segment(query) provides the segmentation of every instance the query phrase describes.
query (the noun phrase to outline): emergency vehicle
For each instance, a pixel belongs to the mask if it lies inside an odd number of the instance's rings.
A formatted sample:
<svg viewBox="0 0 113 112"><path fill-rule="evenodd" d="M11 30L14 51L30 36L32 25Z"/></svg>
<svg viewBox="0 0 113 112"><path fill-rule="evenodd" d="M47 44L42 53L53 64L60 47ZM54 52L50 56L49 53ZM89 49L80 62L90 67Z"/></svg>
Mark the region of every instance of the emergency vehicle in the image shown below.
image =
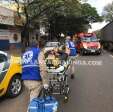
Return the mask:
<svg viewBox="0 0 113 112"><path fill-rule="evenodd" d="M97 38L95 33L79 33L77 36L77 44L76 42L77 51L81 54L79 55L90 54L92 53L93 54L101 54L101 45L98 38Z"/></svg>

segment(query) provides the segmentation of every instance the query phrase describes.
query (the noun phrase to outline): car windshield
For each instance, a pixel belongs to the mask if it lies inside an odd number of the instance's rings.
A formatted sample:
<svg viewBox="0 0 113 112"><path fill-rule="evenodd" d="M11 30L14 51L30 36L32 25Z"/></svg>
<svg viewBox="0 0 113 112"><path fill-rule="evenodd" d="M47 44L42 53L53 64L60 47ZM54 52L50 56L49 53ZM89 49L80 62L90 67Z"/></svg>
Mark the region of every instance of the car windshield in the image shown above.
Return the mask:
<svg viewBox="0 0 113 112"><path fill-rule="evenodd" d="M58 43L52 42L48 42L46 45L46 47L58 47Z"/></svg>
<svg viewBox="0 0 113 112"><path fill-rule="evenodd" d="M7 57L3 54L0 54L0 63L2 63L6 61L7 61Z"/></svg>
<svg viewBox="0 0 113 112"><path fill-rule="evenodd" d="M83 40L81 41L90 42L97 42L99 40L97 38L93 37L86 37L81 39Z"/></svg>

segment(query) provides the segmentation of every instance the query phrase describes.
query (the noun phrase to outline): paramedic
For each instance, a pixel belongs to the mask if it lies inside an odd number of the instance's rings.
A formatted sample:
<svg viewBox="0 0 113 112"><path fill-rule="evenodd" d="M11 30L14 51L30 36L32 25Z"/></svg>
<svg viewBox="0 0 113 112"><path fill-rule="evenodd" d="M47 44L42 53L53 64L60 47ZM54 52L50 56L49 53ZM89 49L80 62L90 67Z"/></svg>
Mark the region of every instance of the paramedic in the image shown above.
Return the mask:
<svg viewBox="0 0 113 112"><path fill-rule="evenodd" d="M66 51L68 54L71 60L70 71L72 80L74 77L74 68L75 70L74 65L75 67L74 62L76 57L75 57L77 53L76 52L76 48L74 43L71 37L69 36L68 35L66 42Z"/></svg>
<svg viewBox="0 0 113 112"><path fill-rule="evenodd" d="M22 61L23 61L22 64L22 79L26 88L29 90L30 94L30 102L33 99L38 97L40 92L43 86L46 89L48 89L48 76L46 68L45 59L43 51L43 48L45 44L45 42L40 40L39 42L33 42L31 48L30 48L26 51L25 52L24 54L23 52Z"/></svg>

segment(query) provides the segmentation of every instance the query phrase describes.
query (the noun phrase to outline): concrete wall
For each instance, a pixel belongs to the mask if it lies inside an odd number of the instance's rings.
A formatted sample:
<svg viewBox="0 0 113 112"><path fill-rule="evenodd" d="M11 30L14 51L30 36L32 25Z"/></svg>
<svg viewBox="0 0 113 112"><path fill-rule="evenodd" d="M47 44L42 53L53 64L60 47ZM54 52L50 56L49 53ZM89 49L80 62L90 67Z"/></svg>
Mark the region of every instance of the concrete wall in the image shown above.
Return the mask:
<svg viewBox="0 0 113 112"><path fill-rule="evenodd" d="M10 30L0 29L0 50L8 50L12 44L14 44L18 47L21 47L21 32L17 30ZM15 41L14 37L15 33L17 36L17 40Z"/></svg>

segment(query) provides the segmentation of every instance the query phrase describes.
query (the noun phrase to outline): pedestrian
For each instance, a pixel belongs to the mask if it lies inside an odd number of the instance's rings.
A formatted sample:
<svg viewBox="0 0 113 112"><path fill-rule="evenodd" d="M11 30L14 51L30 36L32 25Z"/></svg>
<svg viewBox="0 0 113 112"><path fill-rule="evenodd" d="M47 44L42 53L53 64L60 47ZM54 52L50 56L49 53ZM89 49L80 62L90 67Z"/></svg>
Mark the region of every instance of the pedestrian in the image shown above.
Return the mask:
<svg viewBox="0 0 113 112"><path fill-rule="evenodd" d="M69 56L69 57L71 60L70 68L71 78L72 80L74 77L75 71L75 67L74 62L76 57L75 57L77 53L76 52L76 47L74 46L76 46L73 41L73 38L69 36L68 37L66 41L66 52Z"/></svg>
<svg viewBox="0 0 113 112"><path fill-rule="evenodd" d="M22 79L26 88L29 90L30 94L30 102L33 99L38 97L42 88L45 87L43 88L47 89L49 85L48 84L48 76L46 68L45 59L44 55L43 50L45 43L43 40L41 40L38 42L35 41L27 51L26 50L24 54L23 52L22 61L23 61L22 64L23 71L22 72Z"/></svg>

